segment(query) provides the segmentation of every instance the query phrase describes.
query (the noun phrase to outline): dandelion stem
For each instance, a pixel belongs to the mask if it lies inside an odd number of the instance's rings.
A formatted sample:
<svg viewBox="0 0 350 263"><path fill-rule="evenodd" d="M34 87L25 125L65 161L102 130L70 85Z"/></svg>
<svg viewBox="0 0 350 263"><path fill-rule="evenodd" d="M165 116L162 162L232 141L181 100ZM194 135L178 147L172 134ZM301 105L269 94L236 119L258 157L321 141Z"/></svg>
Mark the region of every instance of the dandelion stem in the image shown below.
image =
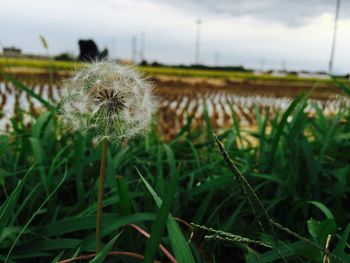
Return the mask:
<svg viewBox="0 0 350 263"><path fill-rule="evenodd" d="M99 179L98 199L97 208L96 229L96 253L100 252L101 248L101 238L102 218L102 207L103 203L104 187L106 172L106 168L107 150L108 142L105 138L102 143L102 150L101 161Z"/></svg>

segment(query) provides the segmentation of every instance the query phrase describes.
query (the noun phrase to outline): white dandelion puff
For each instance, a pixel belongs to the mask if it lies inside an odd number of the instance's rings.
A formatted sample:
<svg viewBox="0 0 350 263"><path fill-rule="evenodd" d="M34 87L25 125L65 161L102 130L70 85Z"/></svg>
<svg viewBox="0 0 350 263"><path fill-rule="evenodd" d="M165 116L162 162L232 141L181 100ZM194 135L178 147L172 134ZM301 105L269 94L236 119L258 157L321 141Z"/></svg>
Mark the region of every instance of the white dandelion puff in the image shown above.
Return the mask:
<svg viewBox="0 0 350 263"><path fill-rule="evenodd" d="M111 142L115 142L125 138L130 138L145 132L150 123L152 116L156 109L158 104L152 92L152 86L150 82L144 79L140 73L128 66L113 62L107 61L95 62L85 66L80 70L75 73L73 77L63 82L63 97L60 109L65 124L83 133L91 130L95 131L96 139L100 141L106 139Z"/></svg>

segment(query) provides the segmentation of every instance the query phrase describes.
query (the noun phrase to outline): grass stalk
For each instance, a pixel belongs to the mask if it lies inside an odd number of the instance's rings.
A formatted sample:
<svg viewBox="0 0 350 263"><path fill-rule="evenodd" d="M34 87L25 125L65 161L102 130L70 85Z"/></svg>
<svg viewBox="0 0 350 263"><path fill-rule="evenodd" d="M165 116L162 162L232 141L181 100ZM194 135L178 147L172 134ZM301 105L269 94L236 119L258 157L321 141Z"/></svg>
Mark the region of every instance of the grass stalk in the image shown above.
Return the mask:
<svg viewBox="0 0 350 263"><path fill-rule="evenodd" d="M102 218L102 210L103 202L104 188L106 172L106 164L107 154L108 142L105 138L102 144L102 150L101 159L100 170L99 179L98 200L97 207L96 228L96 253L100 252L101 248L101 238Z"/></svg>

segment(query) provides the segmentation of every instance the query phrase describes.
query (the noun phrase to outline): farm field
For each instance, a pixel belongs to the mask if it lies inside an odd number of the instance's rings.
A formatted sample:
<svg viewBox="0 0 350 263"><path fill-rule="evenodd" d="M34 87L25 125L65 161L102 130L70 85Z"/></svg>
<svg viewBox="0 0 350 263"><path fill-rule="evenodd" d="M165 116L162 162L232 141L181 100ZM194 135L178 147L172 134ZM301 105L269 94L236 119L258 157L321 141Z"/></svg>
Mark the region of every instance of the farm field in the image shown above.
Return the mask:
<svg viewBox="0 0 350 263"><path fill-rule="evenodd" d="M139 66L141 71L150 76L168 76L196 78L209 78L239 80L247 80L288 81L319 83L321 82L332 83L331 80L325 79L302 78L295 76L288 76L282 77L263 74L256 75L250 72L241 72L218 70L187 69L181 68L161 66L163 67L145 66ZM8 72L23 72L46 73L50 69L55 72L67 73L81 66L75 62L65 61L58 61L43 59L19 58L8 58L0 57L0 68Z"/></svg>
<svg viewBox="0 0 350 263"><path fill-rule="evenodd" d="M306 111L313 116L317 113L312 105L316 104L326 115L336 114L341 106L349 106L349 100L341 95L341 91L333 82L322 80L293 80L286 78L282 79L271 77L267 79L252 79L253 74L249 73L224 72L181 69L184 73L178 74L177 69L163 68L143 67L139 68L155 85L155 93L160 99L160 105L158 117L158 130L166 140L172 139L186 123L188 116L192 119L192 128L204 126L204 114L206 110L214 128L226 128L232 126L235 117L242 127L257 127L256 112L273 118L279 111L286 110L293 99L301 92L310 93ZM6 74L20 81L36 93L48 100L60 101L60 86L61 80L68 77L75 71L71 68L78 66L70 62L58 63L53 68L60 68L48 74L49 68L44 68L50 62L43 60L27 60L23 59L10 61L14 66L6 70ZM19 104L27 111L35 112L37 101L21 90L16 89L12 82L0 77L0 89L1 93L0 102L2 110L2 115L8 117L0 119L0 129L5 130L9 127L10 118ZM203 77L206 72L213 74L226 74L231 77L223 77L226 75L209 76ZM65 67L71 70L61 70ZM346 83L343 79L340 83Z"/></svg>
<svg viewBox="0 0 350 263"><path fill-rule="evenodd" d="M151 253L158 262L350 262L350 212L348 206L350 199L350 88L347 81L298 79L292 77L280 78L242 73L144 67L140 68L154 84L154 91L159 101L159 108L154 117L150 130L142 137L109 146L106 154L107 166L103 208L102 237L103 249L95 256L95 236L99 162L103 147L96 142L93 134L68 131L62 125L62 117L58 109L62 96L62 80L71 74L76 64L41 61L10 60L11 69L0 59L4 74L0 78L0 201L0 262L139 262L150 260ZM48 64L53 71L48 74Z"/></svg>

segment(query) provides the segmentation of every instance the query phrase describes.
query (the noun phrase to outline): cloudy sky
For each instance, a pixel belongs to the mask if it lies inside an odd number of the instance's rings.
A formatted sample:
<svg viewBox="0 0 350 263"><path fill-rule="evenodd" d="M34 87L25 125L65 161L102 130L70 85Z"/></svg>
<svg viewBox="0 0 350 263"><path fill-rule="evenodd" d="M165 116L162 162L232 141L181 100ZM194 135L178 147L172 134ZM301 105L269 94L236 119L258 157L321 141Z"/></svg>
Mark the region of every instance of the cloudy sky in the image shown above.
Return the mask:
<svg viewBox="0 0 350 263"><path fill-rule="evenodd" d="M77 40L81 38L93 38L101 49L107 47L115 58L132 58L132 36L136 36L139 47L142 31L145 36L145 58L150 61L156 60L165 63L179 63L190 64L194 62L196 21L199 17L202 21L201 35L200 62L209 65L241 65L254 68L276 68L319 70L327 70L329 60L336 0L183 0L0 0L0 39L2 46L14 46L22 48L23 52L41 54L45 52L39 41L39 35L43 35L49 44L50 53L70 52L78 55ZM341 7L334 67L337 73L350 72L350 1L342 0Z"/></svg>

